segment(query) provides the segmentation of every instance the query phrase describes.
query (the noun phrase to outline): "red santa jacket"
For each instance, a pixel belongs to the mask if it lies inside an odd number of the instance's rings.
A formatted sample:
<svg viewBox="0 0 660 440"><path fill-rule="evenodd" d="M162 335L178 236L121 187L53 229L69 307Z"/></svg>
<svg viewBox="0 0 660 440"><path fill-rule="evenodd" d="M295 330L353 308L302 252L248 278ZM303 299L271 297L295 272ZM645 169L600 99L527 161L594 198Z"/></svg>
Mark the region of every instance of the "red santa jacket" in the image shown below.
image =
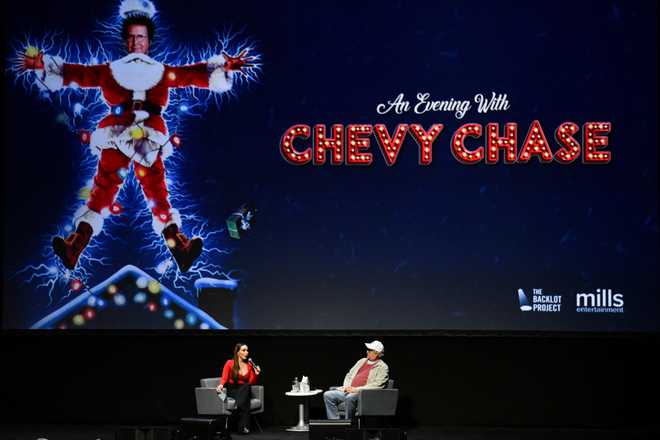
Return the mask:
<svg viewBox="0 0 660 440"><path fill-rule="evenodd" d="M70 64L55 56L44 56L44 67L42 83L51 90L67 87L100 88L103 98L111 108L111 112L100 121L96 130L92 135L90 146L96 155L104 148L117 148L130 157L135 157L134 143L126 128L139 123L146 133L146 138L160 149L138 152L136 160L149 167L153 162L157 153L167 157L171 152L171 148L168 144L168 129L161 113L167 108L170 88L191 87L207 88L216 92L223 92L232 88L233 72L225 72L224 68L225 58L221 55L214 56L205 62L182 66L169 66L154 60L145 54L132 53L120 59L107 64L95 65Z"/></svg>
<svg viewBox="0 0 660 440"><path fill-rule="evenodd" d="M132 101L145 101L165 109L168 103L169 93L169 88L192 87L208 88L210 77L209 65L204 63L182 66L169 66L161 64L142 54L129 54L128 56L109 64L97 65L63 64L63 86L70 86L74 83L81 87L99 87L106 102L112 107L125 106L120 115L111 114L102 119L98 125L100 128L113 125L131 125L135 117L133 113ZM160 115L150 114L144 124L166 134L167 130L164 120Z"/></svg>

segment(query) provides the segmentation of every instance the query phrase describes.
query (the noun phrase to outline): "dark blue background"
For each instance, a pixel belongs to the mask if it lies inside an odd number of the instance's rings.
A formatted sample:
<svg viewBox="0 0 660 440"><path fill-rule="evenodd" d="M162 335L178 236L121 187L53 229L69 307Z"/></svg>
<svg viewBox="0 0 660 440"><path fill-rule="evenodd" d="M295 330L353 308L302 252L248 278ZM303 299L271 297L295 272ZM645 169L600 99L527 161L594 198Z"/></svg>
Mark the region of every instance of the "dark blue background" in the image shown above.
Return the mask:
<svg viewBox="0 0 660 440"><path fill-rule="evenodd" d="M212 224L219 225L241 202L254 201L259 211L252 236L227 244L236 250L222 262L227 269L239 269L243 278L237 304L237 323L241 329L370 329L657 330L658 181L657 176L657 12L655 2L446 2L330 3L319 7L291 2L259 4L159 1L157 6L173 40L203 46L214 31L232 26L255 38L264 57L261 81L239 91L238 97L185 124L185 158L181 173ZM76 173L80 156L75 139L54 121L54 110L14 84L12 74L5 75L3 259L5 327L26 327L47 310L45 297L11 275L37 258L45 239L79 187ZM518 122L520 143L533 119L539 119L549 137L560 122L612 121L609 166L552 165L463 166L449 152L450 134L464 122ZM373 145L374 163L371 167L295 167L284 162L278 149L279 138L291 124L384 123L392 130L400 122L447 126L436 142L432 166L418 166L416 144L408 138L396 165L388 168ZM5 5L6 48L24 33L58 29L81 41L92 33L94 21L114 14L115 4L76 2L38 6ZM418 92L428 92L436 99L466 99L493 91L508 93L510 111L477 116L473 110L460 122L449 113L377 115L375 106L403 92L410 100ZM574 312L574 293L609 287L625 295L625 315L582 315ZM520 287L564 295L561 314L521 313L515 293ZM130 243L113 256L111 272L142 258ZM132 235L128 221L114 230L119 237Z"/></svg>

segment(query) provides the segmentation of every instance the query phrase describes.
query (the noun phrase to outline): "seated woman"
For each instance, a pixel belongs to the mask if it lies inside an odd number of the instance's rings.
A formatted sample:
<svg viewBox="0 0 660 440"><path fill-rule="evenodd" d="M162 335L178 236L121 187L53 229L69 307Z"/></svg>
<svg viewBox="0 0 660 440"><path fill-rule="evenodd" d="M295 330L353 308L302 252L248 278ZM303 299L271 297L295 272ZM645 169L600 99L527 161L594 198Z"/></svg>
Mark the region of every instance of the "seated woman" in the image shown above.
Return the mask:
<svg viewBox="0 0 660 440"><path fill-rule="evenodd" d="M261 371L259 367L254 365L249 357L248 345L237 343L234 348L234 354L232 359L227 360L223 368L222 375L216 391L220 392L226 387L228 396L236 400L236 409L232 415L238 416L238 434L249 434L250 399L251 395L251 385L257 384L257 378Z"/></svg>

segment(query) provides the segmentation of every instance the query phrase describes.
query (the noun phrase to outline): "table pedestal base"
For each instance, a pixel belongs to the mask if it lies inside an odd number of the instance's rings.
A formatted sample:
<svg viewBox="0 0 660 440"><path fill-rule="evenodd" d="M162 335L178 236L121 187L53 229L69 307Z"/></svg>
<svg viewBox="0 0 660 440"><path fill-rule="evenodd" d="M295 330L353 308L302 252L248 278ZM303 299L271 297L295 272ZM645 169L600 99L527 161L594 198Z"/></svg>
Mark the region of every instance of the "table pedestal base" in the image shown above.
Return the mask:
<svg viewBox="0 0 660 440"><path fill-rule="evenodd" d="M299 404L299 420L297 425L286 429L286 431L295 432L308 432L309 430L309 425L305 423L305 404Z"/></svg>

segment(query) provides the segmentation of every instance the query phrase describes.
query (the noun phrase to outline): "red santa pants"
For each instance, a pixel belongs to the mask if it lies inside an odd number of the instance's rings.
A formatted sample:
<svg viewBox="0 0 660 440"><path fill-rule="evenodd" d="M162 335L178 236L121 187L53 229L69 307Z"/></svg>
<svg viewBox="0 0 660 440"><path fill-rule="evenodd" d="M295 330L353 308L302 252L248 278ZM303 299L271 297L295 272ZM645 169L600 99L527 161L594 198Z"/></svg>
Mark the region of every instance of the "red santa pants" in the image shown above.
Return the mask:
<svg viewBox="0 0 660 440"><path fill-rule="evenodd" d="M87 205L93 211L100 214L104 208L110 209L125 178L120 173L121 169L128 171L130 159L117 149L103 149L98 165L98 169L94 178L94 184ZM165 180L165 168L160 155L150 168L133 161L134 172L141 186L154 218L165 224L171 220L171 206L168 199L169 195Z"/></svg>

